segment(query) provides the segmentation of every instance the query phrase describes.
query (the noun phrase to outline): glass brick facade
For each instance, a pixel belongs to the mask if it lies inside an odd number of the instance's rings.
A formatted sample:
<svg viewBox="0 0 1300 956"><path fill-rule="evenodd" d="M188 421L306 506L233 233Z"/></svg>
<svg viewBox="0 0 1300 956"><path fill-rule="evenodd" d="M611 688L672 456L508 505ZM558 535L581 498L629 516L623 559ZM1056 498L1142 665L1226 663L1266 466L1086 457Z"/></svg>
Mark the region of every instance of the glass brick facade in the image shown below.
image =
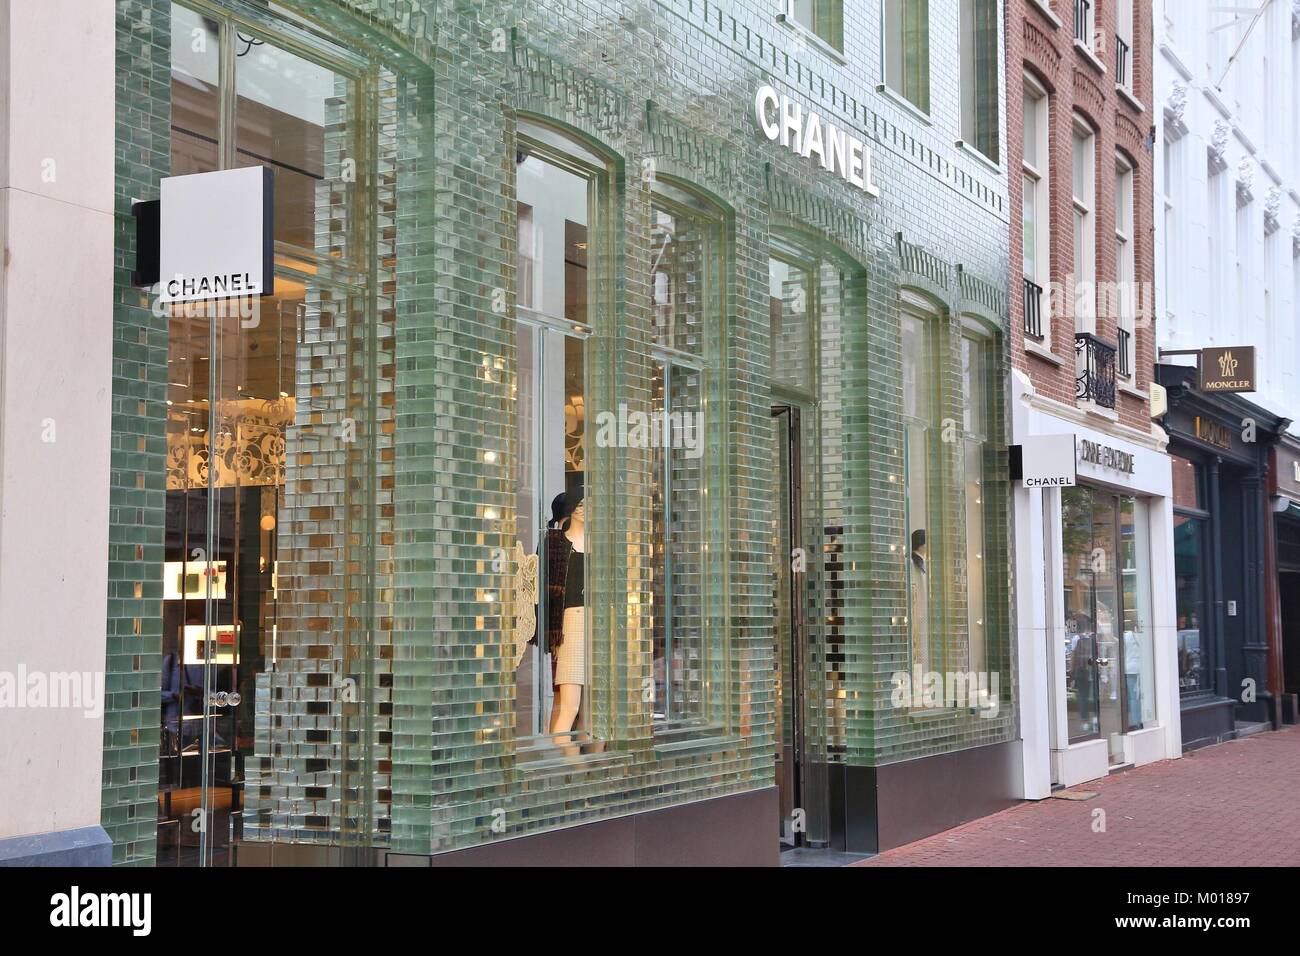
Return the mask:
<svg viewBox="0 0 1300 956"><path fill-rule="evenodd" d="M258 98L228 78L278 48L338 66L315 109L306 227L277 247L277 267L303 291L272 317L289 341L276 365L287 410L269 429L284 445L276 476L264 483L202 475L198 489L216 500L260 501L263 539L231 554L273 554L256 612L234 598L240 702L229 733L228 799L197 807L212 842L303 843L420 855L456 850L599 819L774 786L787 725L800 728L809 827L825 830L827 768L876 766L1010 740L1015 736L1006 485L1006 175L953 146L961 99L937 81L930 90L931 127L875 91L883 65L876 4L844 12L844 64L810 48L770 3L410 0L118 0L118 209L108 667L103 814L118 864L153 864L161 813L192 833L194 816L160 802L159 692L172 634L162 582L174 546L169 508L189 479L168 477L188 437L174 423L178 324L130 282L136 253L131 201L154 198L177 160L176 49L211 27L175 29L181 14L219 24L228 97ZM585 504L585 622L563 639L586 650L579 717L555 730L564 681L545 681L549 566L540 543L556 492ZM864 139L873 154L877 199L762 137L753 115L754 92L767 83ZM998 708L898 706L895 676L916 666L917 600L925 600L926 671L996 672ZM210 422L237 414L256 335L225 324L211 342ZM797 555L787 555L776 520L791 477L774 463L773 406L798 409ZM673 410L699 415L699 459L600 425ZM270 146L240 145L238 103L214 138L230 164L276 160L287 106L264 94ZM908 480L924 467L928 583L918 599ZM545 230L558 187L527 196L522 178L541 161L564 171L578 198ZM983 348L983 444L965 443L972 334ZM927 396L927 436L913 453L904 425L908 375ZM927 328L924 361L909 373L903 333L905 309ZM563 448L529 425L528 392L563 425ZM797 621L799 671L785 670L780 620ZM955 7L931 11L930 36L958 36ZM231 569L246 596L256 576ZM558 299L545 305L552 260ZM208 534L206 561L226 547Z"/></svg>

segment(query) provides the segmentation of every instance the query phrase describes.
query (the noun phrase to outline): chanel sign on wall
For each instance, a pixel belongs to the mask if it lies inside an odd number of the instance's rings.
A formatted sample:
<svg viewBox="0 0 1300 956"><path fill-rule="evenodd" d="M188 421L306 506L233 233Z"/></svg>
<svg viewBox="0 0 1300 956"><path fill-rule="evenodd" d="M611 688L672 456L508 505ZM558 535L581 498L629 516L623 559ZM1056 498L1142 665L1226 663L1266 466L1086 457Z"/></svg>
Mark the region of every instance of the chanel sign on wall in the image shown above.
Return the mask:
<svg viewBox="0 0 1300 956"><path fill-rule="evenodd" d="M872 153L862 140L824 120L814 111L804 112L800 104L765 84L758 89L754 103L757 122L767 139L779 143L804 159L816 158L821 167L874 197L879 196L879 189L872 181Z"/></svg>

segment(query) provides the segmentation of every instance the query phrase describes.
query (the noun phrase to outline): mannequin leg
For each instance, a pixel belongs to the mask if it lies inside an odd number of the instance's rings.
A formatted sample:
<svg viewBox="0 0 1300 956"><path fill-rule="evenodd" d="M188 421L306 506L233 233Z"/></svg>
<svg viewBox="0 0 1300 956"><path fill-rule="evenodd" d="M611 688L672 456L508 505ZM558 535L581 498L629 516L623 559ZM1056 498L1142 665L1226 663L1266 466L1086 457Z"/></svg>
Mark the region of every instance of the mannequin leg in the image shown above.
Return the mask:
<svg viewBox="0 0 1300 956"><path fill-rule="evenodd" d="M553 734L565 733L573 729L581 702L582 684L561 683L553 705L549 732ZM556 738L555 743L559 745L568 744L571 738Z"/></svg>

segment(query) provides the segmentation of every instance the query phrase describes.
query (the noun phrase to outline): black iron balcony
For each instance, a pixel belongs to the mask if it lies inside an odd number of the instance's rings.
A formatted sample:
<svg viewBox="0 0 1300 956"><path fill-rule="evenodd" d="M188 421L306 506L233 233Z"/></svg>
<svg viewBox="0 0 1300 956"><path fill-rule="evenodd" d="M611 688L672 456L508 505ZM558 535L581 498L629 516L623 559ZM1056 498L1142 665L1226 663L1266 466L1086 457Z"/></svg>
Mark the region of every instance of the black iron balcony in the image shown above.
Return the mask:
<svg viewBox="0 0 1300 956"><path fill-rule="evenodd" d="M1104 342L1091 333L1082 332L1075 335L1076 364L1076 399L1088 399L1101 407L1114 409L1116 401L1116 347Z"/></svg>
<svg viewBox="0 0 1300 956"><path fill-rule="evenodd" d="M1129 378L1132 374L1132 357L1130 353L1130 345L1132 333L1123 328L1117 328L1117 364L1118 374L1122 377Z"/></svg>
<svg viewBox="0 0 1300 956"><path fill-rule="evenodd" d="M1092 50L1092 39L1090 35L1090 20L1091 4L1090 0L1075 0L1074 9L1074 38Z"/></svg>
<svg viewBox="0 0 1300 956"><path fill-rule="evenodd" d="M1043 337L1041 306L1043 288L1025 276L1023 280L1024 322L1024 333L1034 339L1041 341Z"/></svg>
<svg viewBox="0 0 1300 956"><path fill-rule="evenodd" d="M1129 89L1129 68L1130 48L1128 43L1123 38L1116 36L1116 81L1120 86Z"/></svg>

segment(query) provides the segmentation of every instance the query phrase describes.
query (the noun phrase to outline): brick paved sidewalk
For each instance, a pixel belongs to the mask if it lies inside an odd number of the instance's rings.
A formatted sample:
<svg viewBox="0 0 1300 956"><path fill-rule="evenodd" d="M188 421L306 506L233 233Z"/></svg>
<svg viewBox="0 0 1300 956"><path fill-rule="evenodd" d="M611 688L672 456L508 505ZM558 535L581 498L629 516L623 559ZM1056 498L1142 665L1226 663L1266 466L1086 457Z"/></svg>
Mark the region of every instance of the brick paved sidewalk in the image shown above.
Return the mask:
<svg viewBox="0 0 1300 956"><path fill-rule="evenodd" d="M862 866L1194 866L1300 865L1300 727L1294 726L1195 751L1177 759L1144 766L1072 788L1098 792L1093 799L1075 801L1055 798L1026 803L856 864ZM1093 810L1104 809L1106 832L1093 833Z"/></svg>

